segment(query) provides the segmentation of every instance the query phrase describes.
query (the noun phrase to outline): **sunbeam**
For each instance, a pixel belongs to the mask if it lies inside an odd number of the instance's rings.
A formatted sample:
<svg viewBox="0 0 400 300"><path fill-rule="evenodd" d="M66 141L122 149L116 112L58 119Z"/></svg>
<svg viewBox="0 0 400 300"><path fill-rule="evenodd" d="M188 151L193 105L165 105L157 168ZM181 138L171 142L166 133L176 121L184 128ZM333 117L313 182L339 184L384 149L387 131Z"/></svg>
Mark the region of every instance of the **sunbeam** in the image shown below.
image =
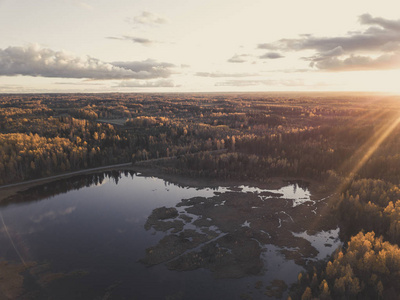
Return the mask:
<svg viewBox="0 0 400 300"><path fill-rule="evenodd" d="M2 214L0 210L0 217L3 225L5 229L5 231L14 249L21 261L24 265L26 267L27 267L26 263L16 246L9 232L7 225L6 225Z"/></svg>

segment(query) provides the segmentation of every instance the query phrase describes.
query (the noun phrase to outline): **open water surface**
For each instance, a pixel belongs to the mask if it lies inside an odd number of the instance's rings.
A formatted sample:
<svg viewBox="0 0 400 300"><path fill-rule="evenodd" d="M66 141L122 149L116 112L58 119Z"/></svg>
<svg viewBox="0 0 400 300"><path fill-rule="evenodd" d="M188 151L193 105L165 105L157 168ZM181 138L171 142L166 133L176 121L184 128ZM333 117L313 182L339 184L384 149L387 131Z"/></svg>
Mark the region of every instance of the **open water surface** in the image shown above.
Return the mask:
<svg viewBox="0 0 400 300"><path fill-rule="evenodd" d="M296 281L298 272L303 270L303 264L283 254L283 250L296 251L298 245L288 246L291 238L286 238L284 246L272 237L278 226L292 226L297 218L287 211L275 211L270 214L276 218L275 227L270 233L267 227L262 230L265 240L257 241L261 250L259 269L234 279L229 276L215 276L215 270L221 266L213 266L211 262L200 267L190 266L191 270L181 271L174 270L167 266L167 261L151 265L142 262L149 248L158 245L162 238L180 233L154 228L145 230L145 225L154 209L162 207L174 207L184 199L196 197L210 198L233 192L232 187L198 188L176 185L155 177L149 177L127 172L109 172L75 177L30 189L2 205L0 211L4 223L0 222L0 262L18 265L26 264L27 268L16 275L24 277L18 292L23 299L238 299L249 296L253 299L265 299L268 285L275 279L283 280L288 285ZM285 202L288 208L294 210L302 206L307 211L317 210L308 190L294 183L275 191L243 186L235 187L235 196L254 194L263 201L275 200ZM337 227L308 234L305 229L288 235L294 239L301 240L315 248L316 252L308 258L303 256L305 262L324 258L332 253L340 243ZM230 235L234 237L236 228L259 230L254 219L248 218L244 221L238 217L237 227L232 225ZM194 220L202 217L198 214L186 213L193 220L186 222L182 230L204 230ZM209 229L220 235L228 234L210 220ZM180 206L177 213L184 214L187 206ZM189 251L201 251L201 243ZM224 253L236 252L237 248L225 249ZM217 206L227 205L229 199L219 202ZM265 192L273 192L277 195L265 195ZM308 216L317 216L315 211ZM256 239L250 236L248 241ZM282 295L287 295L287 289Z"/></svg>

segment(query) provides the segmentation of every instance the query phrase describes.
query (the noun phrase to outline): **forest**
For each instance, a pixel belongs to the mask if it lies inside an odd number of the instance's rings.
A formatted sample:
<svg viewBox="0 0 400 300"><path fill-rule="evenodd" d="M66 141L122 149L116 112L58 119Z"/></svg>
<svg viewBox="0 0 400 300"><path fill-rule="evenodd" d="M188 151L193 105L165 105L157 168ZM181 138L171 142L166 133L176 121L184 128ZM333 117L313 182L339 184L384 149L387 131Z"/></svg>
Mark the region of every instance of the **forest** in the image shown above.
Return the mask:
<svg viewBox="0 0 400 300"><path fill-rule="evenodd" d="M298 281L289 294L292 299L393 299L400 291L400 96L365 93L227 93L199 94L0 94L0 186L87 168L122 163L145 164L167 173L209 178L261 181L274 177L318 182L319 190L333 195L329 200L329 212L337 217L344 245L329 260L310 266L307 272L299 274Z"/></svg>

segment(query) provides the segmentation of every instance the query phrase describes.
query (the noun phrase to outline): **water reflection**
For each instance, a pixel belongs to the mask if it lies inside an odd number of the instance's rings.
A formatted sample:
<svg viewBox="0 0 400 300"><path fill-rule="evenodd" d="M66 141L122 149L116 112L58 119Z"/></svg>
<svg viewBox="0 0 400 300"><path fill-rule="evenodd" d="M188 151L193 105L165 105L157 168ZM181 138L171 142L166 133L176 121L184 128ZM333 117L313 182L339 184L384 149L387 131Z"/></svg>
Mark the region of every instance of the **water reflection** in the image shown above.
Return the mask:
<svg viewBox="0 0 400 300"><path fill-rule="evenodd" d="M127 171L111 171L86 175L79 175L72 177L53 181L49 184L43 184L18 193L0 202L0 207L9 205L10 204L17 204L25 202L29 202L38 201L74 190L78 190L85 187L99 186L111 180L117 185L122 176L133 178L135 172L125 170Z"/></svg>
<svg viewBox="0 0 400 300"><path fill-rule="evenodd" d="M309 192L296 186L295 190L301 199L297 199L292 186L287 186L275 191L241 186L229 191L218 193L212 197L194 197L182 200L174 207L162 207L153 210L145 225L146 230L153 229L157 232L168 232L157 245L147 248L145 257L141 261L147 265L155 265L163 262L171 270L186 271L201 268L210 269L216 277L236 278L253 275L262 275L268 277L276 276L278 269L269 266L278 261L277 254L283 256L282 265L286 268L298 271L302 268L295 268L290 261L303 266L311 259L318 257L319 252L326 253L326 244L314 242L325 239L324 231L319 235L315 235L312 241L307 238L306 231L317 223L319 227L312 230L328 230L331 224L320 222L314 223L316 218L313 211L317 208L318 202L308 200L307 206L297 203L307 195L309 199ZM338 231L326 231L335 237L337 243ZM265 252L275 256L273 260L266 259ZM294 278L292 273L291 278L285 277L281 279L292 282ZM297 205L293 205L286 200L291 200ZM298 234L292 232L303 232Z"/></svg>
<svg viewBox="0 0 400 300"><path fill-rule="evenodd" d="M246 187L191 187L173 184L154 177L147 177L131 172L119 172L115 171L75 177L30 189L6 200L0 209L14 244L28 266L23 266L5 231L5 225L0 230L0 269L8 271L12 282L0 282L1 293L23 298L84 299L104 298L111 299L166 299L213 299L228 298L237 299L240 294L253 292L253 299L265 297L264 293L279 293L285 286L274 279L281 279L290 284L307 261L306 257L319 257L319 245L307 240L307 236L296 236L292 233L304 234L317 215L313 213L322 203L306 202L293 206L297 192L306 193L305 188L289 186L294 196L290 199L284 190L263 190ZM316 231L336 229L324 224L320 224ZM330 232L333 236L339 232Z"/></svg>

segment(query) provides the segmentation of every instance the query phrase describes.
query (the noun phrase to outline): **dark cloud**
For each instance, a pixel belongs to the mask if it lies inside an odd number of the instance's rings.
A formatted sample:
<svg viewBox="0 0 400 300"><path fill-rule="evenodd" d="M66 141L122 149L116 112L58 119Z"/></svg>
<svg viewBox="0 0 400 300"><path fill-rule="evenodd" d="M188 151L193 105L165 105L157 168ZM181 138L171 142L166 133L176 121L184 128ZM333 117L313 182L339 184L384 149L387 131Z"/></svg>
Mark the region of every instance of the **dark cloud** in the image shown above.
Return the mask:
<svg viewBox="0 0 400 300"><path fill-rule="evenodd" d="M281 53L274 52L268 52L263 55L259 57L262 59L277 59L285 57L280 54Z"/></svg>
<svg viewBox="0 0 400 300"><path fill-rule="evenodd" d="M375 18L368 14L364 14L359 17L360 24L369 26L366 30L357 32L348 32L347 35L334 37L315 37L311 35L302 35L296 39L282 39L274 43L266 43L258 45L258 49L263 49L285 51L293 51L314 50L316 53L312 56L303 59L310 61L310 66L320 69L336 71L357 70L366 70L396 68L400 67L397 57L400 50L400 20L389 20L382 18Z"/></svg>
<svg viewBox="0 0 400 300"><path fill-rule="evenodd" d="M395 43L398 46L400 42L400 33L396 32L387 32L387 30L381 29L374 29L374 32L366 32L359 34L354 34L349 36L341 37L323 38L311 36L298 39L282 39L278 41L274 49L279 49L285 51L315 50L321 52L326 52L341 46L346 52L357 51L383 51L387 49L387 45Z"/></svg>
<svg viewBox="0 0 400 300"><path fill-rule="evenodd" d="M131 42L140 44L145 46L149 46L153 44L155 42L146 38L137 37L129 36L124 36L120 37L106 37L107 39L120 40L125 41L123 40L131 41Z"/></svg>
<svg viewBox="0 0 400 300"><path fill-rule="evenodd" d="M372 25L377 25L389 30L400 31L400 20L395 21L391 20L387 20L382 18L374 18L369 14L362 14L359 19L361 24Z"/></svg>
<svg viewBox="0 0 400 300"><path fill-rule="evenodd" d="M135 24L146 25L150 25L150 26L166 24L168 22L165 18L153 13L147 11L143 11L140 15L128 19L128 22Z"/></svg>
<svg viewBox="0 0 400 300"><path fill-rule="evenodd" d="M199 72L195 73L195 76L206 77L216 78L231 77L246 77L257 76L260 74L254 73L229 73L211 72Z"/></svg>
<svg viewBox="0 0 400 300"><path fill-rule="evenodd" d="M239 54L241 55L235 54L234 56L227 60L228 62L233 63L242 63L247 61L247 59L246 58L250 55L246 54Z"/></svg>
<svg viewBox="0 0 400 300"><path fill-rule="evenodd" d="M0 49L0 76L13 76L22 75L38 77L80 78L84 78L97 80L114 79L142 79L165 78L172 74L172 64L150 60L134 62L118 62L112 63L104 62L89 56L83 58L72 55L62 51L56 51L49 49L44 49L34 45L26 47L9 47L5 49Z"/></svg>
<svg viewBox="0 0 400 300"><path fill-rule="evenodd" d="M152 87L175 87L175 85L173 81L168 79L160 79L162 80L152 81L123 81L116 87L124 87L128 88L135 87L145 88Z"/></svg>

